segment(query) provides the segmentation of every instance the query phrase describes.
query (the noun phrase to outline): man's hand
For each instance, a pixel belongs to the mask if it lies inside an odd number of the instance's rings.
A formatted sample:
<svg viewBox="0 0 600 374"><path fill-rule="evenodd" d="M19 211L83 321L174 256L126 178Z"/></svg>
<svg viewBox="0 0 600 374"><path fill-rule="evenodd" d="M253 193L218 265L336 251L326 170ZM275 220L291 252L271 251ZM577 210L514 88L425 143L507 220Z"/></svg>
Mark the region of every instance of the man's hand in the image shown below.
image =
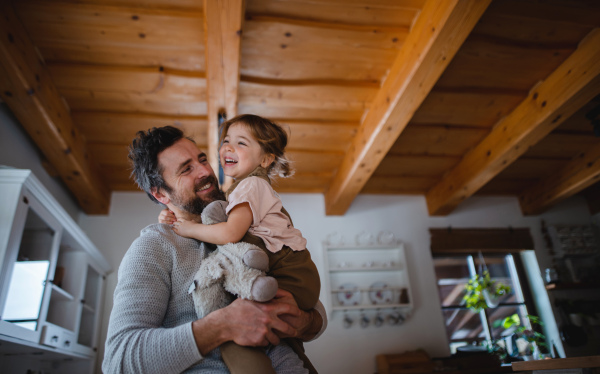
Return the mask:
<svg viewBox="0 0 600 374"><path fill-rule="evenodd" d="M323 322L318 312L313 310L309 312L305 312L299 309L293 297L289 292L279 289L274 299L266 303L260 303L246 300L238 299L226 307L213 312L201 319L194 321L192 325L194 335L199 351L204 355L228 340L243 346L265 346L269 344L279 345L280 338L296 337L306 341L312 339L320 330Z"/></svg>
<svg viewBox="0 0 600 374"><path fill-rule="evenodd" d="M269 344L277 345L280 341L279 337L274 331L282 331L286 334L294 334L294 329L278 317L277 310L270 308L264 306L273 302L262 303L239 299L237 299L225 309L231 308L228 312L228 320L232 323L230 327L234 337L232 340L239 345L254 346L265 346Z"/></svg>
<svg viewBox="0 0 600 374"><path fill-rule="evenodd" d="M297 304L291 293L285 290L279 289L276 294L273 300L267 303L259 304L259 307L269 314L274 315L279 319L285 322L292 329L287 331L279 330L275 331L278 337L282 338L293 337L306 341L311 339L319 332L323 322L319 313L314 310L306 312L298 308Z"/></svg>
<svg viewBox="0 0 600 374"><path fill-rule="evenodd" d="M243 346L265 346L269 344L279 345L280 337L274 332L276 331L284 336L294 336L296 330L291 326L278 317L279 310L290 310L290 306L283 305L266 307L267 304L275 303L274 301L264 304L247 300L237 299L226 307L213 312L203 318L193 322L192 327L198 350L204 355L228 340Z"/></svg>

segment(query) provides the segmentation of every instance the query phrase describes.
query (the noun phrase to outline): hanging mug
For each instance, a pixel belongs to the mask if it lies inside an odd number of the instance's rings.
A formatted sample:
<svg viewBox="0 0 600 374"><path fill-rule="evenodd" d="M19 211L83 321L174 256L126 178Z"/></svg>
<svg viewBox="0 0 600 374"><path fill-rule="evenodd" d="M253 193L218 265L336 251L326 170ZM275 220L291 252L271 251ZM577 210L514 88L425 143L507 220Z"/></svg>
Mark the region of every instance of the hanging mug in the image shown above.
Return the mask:
<svg viewBox="0 0 600 374"><path fill-rule="evenodd" d="M344 328L350 328L352 325L354 321L354 320L347 315L344 315L344 317L343 324Z"/></svg>
<svg viewBox="0 0 600 374"><path fill-rule="evenodd" d="M388 316L388 320L391 325L399 325L403 323L405 319L405 317L401 314L398 312L393 312Z"/></svg>
<svg viewBox="0 0 600 374"><path fill-rule="evenodd" d="M375 326L378 327L382 326L385 321L385 320L384 316L380 313L378 313L375 318L374 323Z"/></svg>
<svg viewBox="0 0 600 374"><path fill-rule="evenodd" d="M370 323L370 321L368 317L364 314L361 315L360 323L361 327L366 328Z"/></svg>

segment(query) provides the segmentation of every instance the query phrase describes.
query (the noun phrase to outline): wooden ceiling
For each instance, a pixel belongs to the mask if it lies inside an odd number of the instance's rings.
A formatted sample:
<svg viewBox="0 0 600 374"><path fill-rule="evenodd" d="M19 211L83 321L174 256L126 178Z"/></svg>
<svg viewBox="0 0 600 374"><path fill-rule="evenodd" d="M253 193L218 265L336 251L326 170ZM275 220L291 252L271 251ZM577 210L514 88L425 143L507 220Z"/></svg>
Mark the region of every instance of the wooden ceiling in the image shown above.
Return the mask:
<svg viewBox="0 0 600 374"><path fill-rule="evenodd" d="M600 175L600 137L595 136L591 120L600 121L600 2L595 0L343 0L76 0L48 1L18 0L1 2L0 95L42 151L49 169L60 176L87 214L107 214L111 191L137 190L129 176L126 148L136 131L169 124L181 127L211 156L216 167L218 114L255 113L275 120L287 127L292 137L287 150L297 169L295 178L276 180L275 189L281 192L319 192L325 195L327 215L343 215L359 193L425 194L430 215L445 215L474 194L518 195L524 214L538 214L562 199L581 192L597 207Z"/></svg>

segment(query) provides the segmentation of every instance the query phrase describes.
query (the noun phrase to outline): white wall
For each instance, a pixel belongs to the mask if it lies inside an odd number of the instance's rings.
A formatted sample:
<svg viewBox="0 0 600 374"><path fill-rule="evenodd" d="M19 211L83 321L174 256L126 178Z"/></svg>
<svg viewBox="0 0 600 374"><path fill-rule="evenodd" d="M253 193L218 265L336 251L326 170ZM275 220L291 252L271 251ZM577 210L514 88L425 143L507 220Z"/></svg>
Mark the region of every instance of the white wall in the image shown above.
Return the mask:
<svg viewBox="0 0 600 374"><path fill-rule="evenodd" d="M396 353L422 348L432 357L445 356L449 354L436 286L432 260L429 248L430 242L428 228L433 227L530 227L535 243L535 250L542 268L550 264L545 257L546 251L540 229L541 218L548 224L589 224L591 219L585 201L577 197L570 199L538 217L522 217L516 197L473 197L463 204L453 213L446 217L428 217L424 196L392 196L360 195L344 217L328 217L324 215L324 196L317 194L282 194L283 203L292 216L296 227L300 229L308 240L308 246L323 278L327 275L323 270L322 242L330 232L341 232L346 241L354 240L356 234L363 230L376 234L383 230L389 230L405 244L415 307L414 314L401 326L371 327L364 329L357 326L347 329L342 328L341 315L331 315L329 328L321 338L306 345L308 354L321 374L354 373L375 373L375 355L383 353ZM80 224L116 269L125 251L144 225L155 222L160 208L149 200L144 193L113 193L109 216L81 216ZM116 280L116 272L108 276L105 316L103 326L105 331L111 306L111 300ZM543 290L541 297L548 299Z"/></svg>
<svg viewBox="0 0 600 374"><path fill-rule="evenodd" d="M58 178L51 177L42 166L41 161L43 157L31 139L7 107L5 103L0 102L0 165L23 169L28 169L32 170L34 174L63 207L72 218L77 221L80 211L73 197Z"/></svg>

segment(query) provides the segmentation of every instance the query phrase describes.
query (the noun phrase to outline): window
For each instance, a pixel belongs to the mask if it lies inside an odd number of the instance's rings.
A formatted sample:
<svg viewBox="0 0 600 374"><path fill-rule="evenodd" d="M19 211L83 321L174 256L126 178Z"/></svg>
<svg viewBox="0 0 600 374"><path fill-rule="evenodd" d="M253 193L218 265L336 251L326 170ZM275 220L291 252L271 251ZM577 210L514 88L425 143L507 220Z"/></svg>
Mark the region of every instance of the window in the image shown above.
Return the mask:
<svg viewBox="0 0 600 374"><path fill-rule="evenodd" d="M519 276L520 261L512 254L499 254L487 253L480 258L477 254L445 255L434 255L434 263L439 295L447 333L450 343L451 352L455 353L457 347L463 345L486 340L495 340L501 338L505 331L502 327L492 328L494 321L501 320L510 315L517 313L524 324L529 323L526 315L530 313ZM465 286L470 278L477 273L480 274L483 267L487 267L492 280L511 286L511 292L500 299L498 305L494 308L489 308L477 313L473 312L465 306L463 298L465 294Z"/></svg>
<svg viewBox="0 0 600 374"><path fill-rule="evenodd" d="M457 346L479 342L499 339L505 334L509 334L501 327L493 328L494 321L501 320L517 312L524 327L530 328L527 314L536 314L527 284L519 251L533 249L533 241L528 228L515 229L511 228L505 229L473 229L431 228L431 248L434 264L440 302L452 353L456 353ZM465 287L471 277L476 274L481 274L484 267L489 271L492 280L510 286L511 292L500 299L497 306L475 313L466 307L463 298L466 292Z"/></svg>
<svg viewBox="0 0 600 374"><path fill-rule="evenodd" d="M17 261L14 266L5 306L2 316L3 319L29 329L35 331L37 327L37 321L39 317L43 294L49 266L49 261Z"/></svg>

